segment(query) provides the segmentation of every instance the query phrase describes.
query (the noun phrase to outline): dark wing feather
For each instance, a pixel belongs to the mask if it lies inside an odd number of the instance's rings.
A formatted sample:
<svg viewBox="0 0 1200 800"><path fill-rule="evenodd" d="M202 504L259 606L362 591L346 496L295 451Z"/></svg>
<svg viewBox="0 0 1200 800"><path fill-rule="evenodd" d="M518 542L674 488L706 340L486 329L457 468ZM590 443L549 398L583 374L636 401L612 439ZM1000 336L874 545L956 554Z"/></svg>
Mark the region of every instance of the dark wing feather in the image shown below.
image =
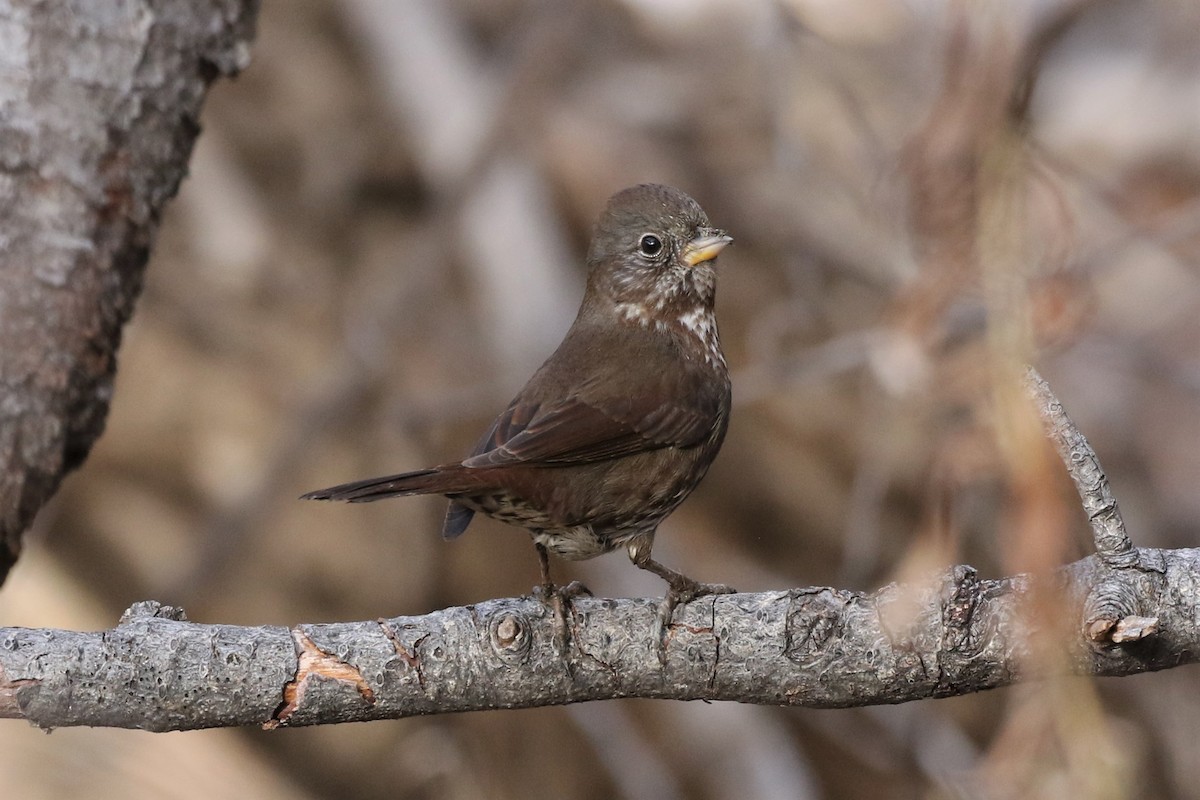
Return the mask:
<svg viewBox="0 0 1200 800"><path fill-rule="evenodd" d="M639 387L635 396L613 392L625 380L629 364L659 359L664 346L662 337L629 338L627 332L614 339L614 332L607 329L586 337L568 335L557 352L495 421L462 465L470 469L521 467L556 467L587 464L669 447L686 448L704 443L722 422L721 407L728 400L729 384L726 375L701 367L673 370ZM466 529L474 512L452 501L442 532L449 539ZM599 372L582 379L572 365L583 362L598 366ZM667 358L675 359L679 354L668 351Z"/></svg>
<svg viewBox="0 0 1200 800"><path fill-rule="evenodd" d="M453 501L449 504L444 521L442 535L444 539L453 539L465 532L473 518L476 511Z"/></svg>
<svg viewBox="0 0 1200 800"><path fill-rule="evenodd" d="M463 461L464 466L475 468L516 465L541 466L562 466L595 462L667 447L688 447L704 442L716 424L719 402L692 394L681 403L648 399L640 404L634 399L602 409L578 397L571 397L560 403L540 407L533 413L519 405L512 406L496 423L488 448Z"/></svg>
<svg viewBox="0 0 1200 800"><path fill-rule="evenodd" d="M472 457L491 451L500 446L511 437L521 432L537 412L539 405L535 403L518 404L515 400L505 412L498 417L479 441L466 461L470 461ZM443 524L442 534L444 539L453 539L465 532L473 519L475 511L452 500L448 508Z"/></svg>

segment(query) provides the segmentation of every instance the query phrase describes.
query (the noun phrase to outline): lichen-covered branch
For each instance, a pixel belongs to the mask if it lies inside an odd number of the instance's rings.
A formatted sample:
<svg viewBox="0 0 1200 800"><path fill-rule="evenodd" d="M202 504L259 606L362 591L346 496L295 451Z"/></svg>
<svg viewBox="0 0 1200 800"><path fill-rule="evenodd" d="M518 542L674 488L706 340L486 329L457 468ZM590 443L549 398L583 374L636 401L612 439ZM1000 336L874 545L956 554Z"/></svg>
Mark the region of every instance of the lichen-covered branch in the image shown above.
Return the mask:
<svg viewBox="0 0 1200 800"><path fill-rule="evenodd" d="M1062 646L1061 669L1081 675L1126 675L1191 663L1200 651L1196 621L1200 602L1200 549L1139 550L1137 568L1112 571L1094 556L1075 563L1040 581L1028 576L982 581L970 567L957 567L922 584L890 585L872 594L817 588L704 598L679 609L661 661L653 628L658 600L577 598L570 611L567 648L551 609L535 598L499 599L418 616L364 622L273 627L242 627L189 623L175 610L148 603L130 610L115 629L96 633L14 628L0 629L0 716L25 719L44 728L78 725L174 730L237 725L296 726L486 709L528 707L625 697L725 700L774 705L849 707L966 694L1013 683L1047 660L1027 658L1040 628L1059 632L1062 618L1076 620ZM1144 597L1143 613L1114 623L1111 636L1098 641L1088 630L1087 610L1096 597L1114 593ZM1058 590L1062 614L1043 625L1025 612L1030 591Z"/></svg>
<svg viewBox="0 0 1200 800"><path fill-rule="evenodd" d="M21 534L67 473L82 462L105 424L122 325L130 317L163 205L177 190L199 127L197 120L208 85L220 74L232 74L246 65L258 0L147 0L135 3L43 3L30 0L0 0L0 256L0 538L0 583L19 554Z"/></svg>

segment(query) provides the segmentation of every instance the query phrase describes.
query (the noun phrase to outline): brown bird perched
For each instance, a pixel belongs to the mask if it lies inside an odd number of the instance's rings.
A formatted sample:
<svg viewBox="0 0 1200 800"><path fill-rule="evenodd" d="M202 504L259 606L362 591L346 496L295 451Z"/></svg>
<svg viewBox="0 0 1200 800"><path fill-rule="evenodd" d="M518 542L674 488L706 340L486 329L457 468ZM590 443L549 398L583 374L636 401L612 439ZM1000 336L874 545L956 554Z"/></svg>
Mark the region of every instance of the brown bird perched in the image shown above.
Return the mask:
<svg viewBox="0 0 1200 800"><path fill-rule="evenodd" d="M587 258L588 282L579 312L561 344L501 414L465 460L428 469L354 482L308 493L303 499L367 502L394 496L440 493L451 500L442 531L447 540L463 534L476 511L530 531L540 559L543 592L553 593L546 550L570 560L587 559L625 546L633 564L661 576L669 585L662 612L667 622L675 605L702 595L731 592L729 587L699 583L650 558L657 525L685 499L706 473L725 436L730 406L730 383L713 313L716 283L715 258L733 239L710 225L706 214L690 196L668 186L645 184L623 190L611 198L597 224Z"/></svg>

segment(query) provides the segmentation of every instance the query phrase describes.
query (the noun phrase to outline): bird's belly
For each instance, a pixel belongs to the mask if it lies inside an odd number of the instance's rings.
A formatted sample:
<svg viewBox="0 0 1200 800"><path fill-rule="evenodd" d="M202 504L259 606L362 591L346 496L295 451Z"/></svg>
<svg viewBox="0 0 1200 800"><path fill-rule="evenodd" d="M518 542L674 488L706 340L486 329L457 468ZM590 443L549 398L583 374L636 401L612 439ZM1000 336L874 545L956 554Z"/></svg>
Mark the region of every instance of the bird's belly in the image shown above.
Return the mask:
<svg viewBox="0 0 1200 800"><path fill-rule="evenodd" d="M627 545L632 539L652 537L656 526L680 504L695 484L695 466L690 459L698 454L665 449L624 459L565 468L541 468L522 475L508 473L505 488L454 497L455 501L500 521L527 529L535 541L560 557L571 560L587 559Z"/></svg>
<svg viewBox="0 0 1200 800"><path fill-rule="evenodd" d="M609 552L620 545L616 538L597 535L590 526L584 525L572 528L553 530L530 530L530 534L534 541L565 560L585 560Z"/></svg>
<svg viewBox="0 0 1200 800"><path fill-rule="evenodd" d="M499 521L527 529L534 541L560 557L569 560L580 560L595 557L621 546L629 537L610 530L599 530L587 521L574 523L507 491L496 491L469 497L458 497L456 501Z"/></svg>

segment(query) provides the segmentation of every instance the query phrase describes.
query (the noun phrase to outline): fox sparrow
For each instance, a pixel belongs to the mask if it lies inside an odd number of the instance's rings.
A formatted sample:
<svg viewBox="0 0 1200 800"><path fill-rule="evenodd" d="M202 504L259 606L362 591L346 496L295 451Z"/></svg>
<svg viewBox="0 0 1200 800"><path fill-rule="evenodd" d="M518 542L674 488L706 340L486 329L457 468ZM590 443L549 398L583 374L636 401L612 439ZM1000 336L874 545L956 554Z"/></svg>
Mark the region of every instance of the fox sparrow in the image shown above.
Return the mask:
<svg viewBox="0 0 1200 800"><path fill-rule="evenodd" d="M650 558L656 528L698 484L716 455L726 431L730 404L730 383L713 313L716 281L714 259L733 239L710 225L706 214L690 196L668 186L645 184L623 190L610 199L596 227L587 258L588 278L580 311L563 341L492 425L466 460L428 469L354 482L308 493L304 499L368 502L392 496L442 494L451 500L442 531L447 540L462 534L477 511L529 531L538 550L544 591L551 592L547 550L566 559L587 559L624 546L633 564L661 576L670 585L662 608L667 622L675 605L702 595L729 592L729 587L699 583Z"/></svg>

